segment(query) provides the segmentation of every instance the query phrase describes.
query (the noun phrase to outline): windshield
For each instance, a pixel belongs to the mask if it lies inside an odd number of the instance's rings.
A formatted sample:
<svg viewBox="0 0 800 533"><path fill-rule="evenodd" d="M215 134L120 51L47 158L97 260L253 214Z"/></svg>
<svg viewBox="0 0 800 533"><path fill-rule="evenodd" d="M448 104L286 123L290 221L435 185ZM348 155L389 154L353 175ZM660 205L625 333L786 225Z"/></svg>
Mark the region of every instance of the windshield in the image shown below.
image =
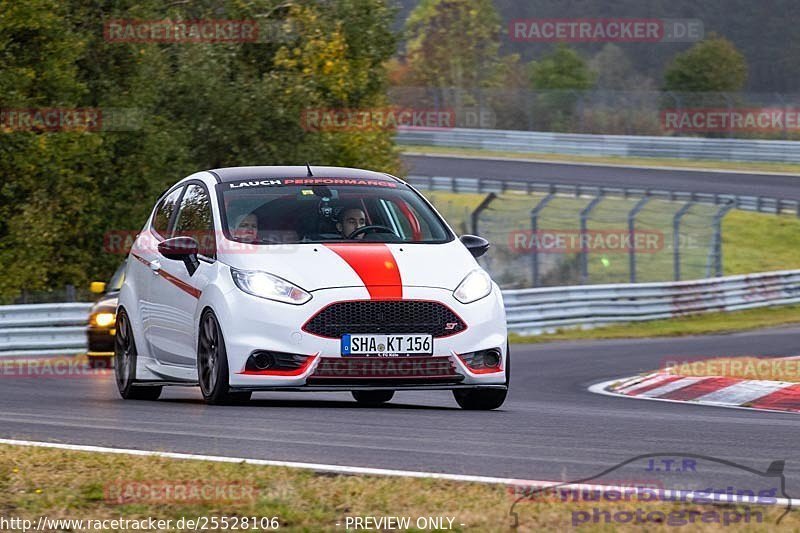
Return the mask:
<svg viewBox="0 0 800 533"><path fill-rule="evenodd" d="M254 244L288 244L339 241L403 242L408 243L438 243L451 241L453 236L441 219L425 201L407 185L393 181L340 178L305 178L301 179L257 179L218 184L224 233L227 238L238 242Z"/></svg>

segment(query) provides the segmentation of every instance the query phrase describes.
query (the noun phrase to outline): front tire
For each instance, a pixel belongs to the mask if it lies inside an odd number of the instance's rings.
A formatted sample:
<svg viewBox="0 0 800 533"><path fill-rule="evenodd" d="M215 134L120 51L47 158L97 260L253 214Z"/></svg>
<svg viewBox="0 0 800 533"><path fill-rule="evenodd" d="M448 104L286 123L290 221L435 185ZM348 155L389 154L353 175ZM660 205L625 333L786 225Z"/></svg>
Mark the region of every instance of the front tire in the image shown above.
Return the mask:
<svg viewBox="0 0 800 533"><path fill-rule="evenodd" d="M462 409L469 410L491 410L496 409L503 405L507 396L510 384L511 364L509 345L507 343L506 359L505 363L506 369L506 389L454 389L453 392L455 400Z"/></svg>
<svg viewBox="0 0 800 533"><path fill-rule="evenodd" d="M388 402L393 398L395 391L389 390L377 390L375 391L351 391L351 393L354 398L359 404L367 406L378 406Z"/></svg>
<svg viewBox="0 0 800 533"><path fill-rule="evenodd" d="M492 410L498 408L503 405L507 395L507 390L501 389L455 389L453 392L455 400L462 409L469 410Z"/></svg>
<svg viewBox="0 0 800 533"><path fill-rule="evenodd" d="M121 397L126 400L157 400L162 392L162 386L142 386L136 384L136 375L137 353L132 327L128 316L125 310L121 309L117 316L116 322L115 349L114 362L115 380Z"/></svg>
<svg viewBox="0 0 800 533"><path fill-rule="evenodd" d="M229 384L229 369L225 344L221 328L213 312L209 309L201 315L197 355L198 379L204 400L211 405L224 405L249 401L252 393L248 391L231 391Z"/></svg>

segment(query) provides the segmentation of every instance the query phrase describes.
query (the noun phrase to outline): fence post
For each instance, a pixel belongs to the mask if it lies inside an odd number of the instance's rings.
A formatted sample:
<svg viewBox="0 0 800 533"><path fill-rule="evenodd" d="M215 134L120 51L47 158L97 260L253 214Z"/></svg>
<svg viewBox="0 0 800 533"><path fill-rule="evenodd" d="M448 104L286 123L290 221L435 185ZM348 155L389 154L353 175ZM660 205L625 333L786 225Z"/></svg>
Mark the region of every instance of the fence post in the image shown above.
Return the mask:
<svg viewBox="0 0 800 533"><path fill-rule="evenodd" d="M531 251L532 271L532 277L533 287L538 287L540 283L539 261L538 254L538 217L540 213L556 196L554 192L550 192L547 196L542 199L531 211L531 221L532 241L534 244Z"/></svg>
<svg viewBox="0 0 800 533"><path fill-rule="evenodd" d="M535 125L533 121L534 114L535 100L535 96L533 91L525 90L526 107L526 111L528 126L528 131L535 131Z"/></svg>
<svg viewBox="0 0 800 533"><path fill-rule="evenodd" d="M713 221L713 237L711 254L713 255L715 277L722 277L723 273L722 254L722 235L721 224L724 218L734 207L733 201L721 207L715 215ZM706 277L711 277L710 272L710 263L707 269Z"/></svg>
<svg viewBox="0 0 800 533"><path fill-rule="evenodd" d="M632 210L628 213L628 227L631 245L629 251L629 267L630 283L637 283L636 251L635 242L635 223L636 217L640 212L652 198L649 196L645 196L639 200Z"/></svg>
<svg viewBox="0 0 800 533"><path fill-rule="evenodd" d="M681 207L675 215L673 219L673 257L674 281L681 281L680 250L680 224L683 217L691 208L694 204L694 200L690 200Z"/></svg>
<svg viewBox="0 0 800 533"><path fill-rule="evenodd" d="M580 256L581 276L581 284L588 284L588 253L589 255L588 243L584 236L588 231L588 218L591 213L604 198L604 194L601 190L598 195L580 212L580 228L581 250Z"/></svg>
<svg viewBox="0 0 800 533"><path fill-rule="evenodd" d="M487 196L471 214L471 230L474 235L479 235L479 231L478 226L479 218L482 212L489 207L489 206L498 196L493 192L487 195Z"/></svg>

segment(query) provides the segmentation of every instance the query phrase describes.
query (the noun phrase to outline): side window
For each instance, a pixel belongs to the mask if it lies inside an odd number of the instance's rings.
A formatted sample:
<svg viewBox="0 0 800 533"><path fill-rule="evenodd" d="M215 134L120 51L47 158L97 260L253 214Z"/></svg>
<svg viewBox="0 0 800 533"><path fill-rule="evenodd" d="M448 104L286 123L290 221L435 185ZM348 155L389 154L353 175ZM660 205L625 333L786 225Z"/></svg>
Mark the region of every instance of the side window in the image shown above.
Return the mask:
<svg viewBox="0 0 800 533"><path fill-rule="evenodd" d="M215 258L215 246L213 217L210 196L202 186L191 184L187 188L180 205L180 209L178 213L173 236L186 236L194 238L198 241L200 253L211 258Z"/></svg>
<svg viewBox="0 0 800 533"><path fill-rule="evenodd" d="M152 229L163 238L169 238L169 224L172 216L177 206L178 200L183 187L177 189L164 198L158 206L155 213L152 224Z"/></svg>

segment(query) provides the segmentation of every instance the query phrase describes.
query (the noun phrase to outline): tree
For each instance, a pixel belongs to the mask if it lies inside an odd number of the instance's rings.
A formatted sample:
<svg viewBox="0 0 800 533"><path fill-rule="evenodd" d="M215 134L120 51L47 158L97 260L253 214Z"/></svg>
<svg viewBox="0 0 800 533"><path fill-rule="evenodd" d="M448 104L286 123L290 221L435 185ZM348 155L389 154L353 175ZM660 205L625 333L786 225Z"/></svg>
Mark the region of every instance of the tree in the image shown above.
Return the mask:
<svg viewBox="0 0 800 533"><path fill-rule="evenodd" d="M540 90L588 90L594 83L594 77L585 60L574 50L560 43L553 53L530 65L530 77L533 88Z"/></svg>
<svg viewBox="0 0 800 533"><path fill-rule="evenodd" d="M58 0L36 0L17 2L12 0L0 2L0 108L8 113L0 128L0 269L0 298L16 295L23 286L34 290L47 288L55 276L69 276L90 260L92 252L81 245L86 244L85 228L77 221L96 190L91 177L102 158L102 144L96 135L81 128L72 131L52 132L36 126L24 127L12 118L14 110L33 108L77 107L87 91L75 63L86 50L80 34L64 24L66 9Z"/></svg>
<svg viewBox="0 0 800 533"><path fill-rule="evenodd" d="M572 129L572 120L575 114L575 106L581 96L581 92L590 89L594 83L594 75L589 68L585 60L575 51L561 43L551 54L529 65L530 81L533 88L539 91L534 108L534 115L538 117L540 125L559 131L567 131Z"/></svg>
<svg viewBox="0 0 800 533"><path fill-rule="evenodd" d="M665 72L665 89L669 91L682 92L733 92L740 91L746 83L748 70L745 58L730 41L712 33L707 39L696 44L687 51L676 56Z"/></svg>
<svg viewBox="0 0 800 533"><path fill-rule="evenodd" d="M422 0L409 16L405 29L407 40L406 55L411 77L419 85L427 87L457 87L461 88L494 87L502 85L507 66L500 54L501 32L501 20L491 0Z"/></svg>
<svg viewBox="0 0 800 533"><path fill-rule="evenodd" d="M624 50L618 45L611 43L607 43L603 47L590 61L590 67L596 78L597 88L607 90L623 90L635 88L629 85L630 79L633 75L633 70L631 62Z"/></svg>
<svg viewBox="0 0 800 533"><path fill-rule="evenodd" d="M132 3L87 2L83 0L0 0L0 109L65 107L133 110L140 120L132 127L110 130L21 131L0 122L0 291L0 302L13 301L22 290L48 290L69 283L79 286L109 276L123 256L104 252L104 235L113 231L138 232L161 190L194 171L221 166L300 163L368 167L396 173L401 168L390 130L316 133L304 130L301 118L305 108L365 108L386 106L386 63L396 49L396 35L391 30L395 12L385 0L340 0L333 2L267 0L175 2L166 6L156 0L142 0ZM118 43L105 40L102 25L109 20L194 20L219 18L234 20L254 19L277 24L285 29L285 38L251 43Z"/></svg>
<svg viewBox="0 0 800 533"><path fill-rule="evenodd" d="M596 85L592 105L584 114L584 133L619 133L628 134L647 131L654 134L661 131L657 116L654 120L651 106L653 99L657 99L655 84L653 80L634 68L628 54L621 46L613 43L606 43L603 47L589 62L590 68L596 78Z"/></svg>

